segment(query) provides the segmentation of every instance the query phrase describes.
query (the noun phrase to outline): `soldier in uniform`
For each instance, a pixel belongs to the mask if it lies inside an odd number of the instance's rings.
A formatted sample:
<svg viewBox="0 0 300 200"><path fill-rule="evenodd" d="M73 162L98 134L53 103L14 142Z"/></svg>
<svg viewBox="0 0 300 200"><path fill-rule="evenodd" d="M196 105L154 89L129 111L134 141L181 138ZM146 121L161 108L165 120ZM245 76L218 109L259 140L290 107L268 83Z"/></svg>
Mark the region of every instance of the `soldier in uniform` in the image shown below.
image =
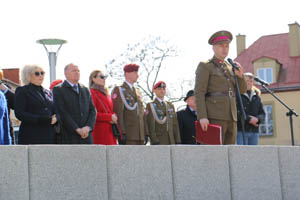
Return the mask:
<svg viewBox="0 0 300 200"><path fill-rule="evenodd" d="M120 86L113 88L112 96L114 111L117 115L118 119L118 124L121 130L122 135L119 139L119 144L138 145L143 145L146 139L147 134L146 133L146 128L144 125L144 109L142 100L139 91L134 87L134 83L138 80L138 72L139 66L135 64L128 64L124 66L125 82Z"/></svg>
<svg viewBox="0 0 300 200"><path fill-rule="evenodd" d="M166 95L166 85L164 81L160 81L155 84L153 88L153 92L155 93L156 97L153 102L148 103L146 107L146 114L145 112L148 127L149 135L151 140L151 144L155 145L156 144L168 145L171 144L179 144L181 143L178 124L177 118L174 106L173 104L164 100L164 96Z"/></svg>
<svg viewBox="0 0 300 200"><path fill-rule="evenodd" d="M213 58L206 62L200 62L196 70L195 91L195 95L197 111L197 117L203 130L206 131L209 123L222 125L222 140L223 144L235 144L237 132L237 116L235 90L235 83L232 71L232 66L224 59L227 57L229 50L229 45L232 40L232 34L227 31L218 31L211 36L208 42L213 48L214 54ZM240 64L236 63L239 66L240 70L235 70L237 77L240 93L246 92L247 88L247 83L243 74L243 70Z"/></svg>

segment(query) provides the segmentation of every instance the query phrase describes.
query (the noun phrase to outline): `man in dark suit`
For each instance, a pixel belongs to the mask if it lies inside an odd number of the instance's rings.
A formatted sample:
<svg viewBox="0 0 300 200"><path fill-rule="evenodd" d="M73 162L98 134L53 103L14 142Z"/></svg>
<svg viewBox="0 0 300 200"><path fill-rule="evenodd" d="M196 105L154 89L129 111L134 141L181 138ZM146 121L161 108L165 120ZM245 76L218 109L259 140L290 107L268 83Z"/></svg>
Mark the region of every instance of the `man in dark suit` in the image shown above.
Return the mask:
<svg viewBox="0 0 300 200"><path fill-rule="evenodd" d="M94 106L92 100L89 90L84 85L79 84L80 74L79 67L73 64L69 64L65 67L64 71L66 79L63 83L53 88L54 100L59 112L62 124L62 144L93 144L91 133L95 123L96 117L96 111Z"/></svg>
<svg viewBox="0 0 300 200"><path fill-rule="evenodd" d="M177 113L177 117L179 125L180 134L181 138L181 144L196 144L195 135L196 134L195 129L195 122L197 119L196 107L194 94L194 90L189 90L184 100L187 104L186 109L178 111Z"/></svg>

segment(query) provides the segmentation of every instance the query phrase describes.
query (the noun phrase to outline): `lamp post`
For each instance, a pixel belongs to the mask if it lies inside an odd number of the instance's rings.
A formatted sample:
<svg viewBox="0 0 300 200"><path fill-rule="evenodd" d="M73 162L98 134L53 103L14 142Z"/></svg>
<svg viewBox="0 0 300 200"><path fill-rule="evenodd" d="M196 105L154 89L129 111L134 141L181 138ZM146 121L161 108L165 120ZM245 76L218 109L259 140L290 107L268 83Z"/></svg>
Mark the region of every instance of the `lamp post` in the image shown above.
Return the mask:
<svg viewBox="0 0 300 200"><path fill-rule="evenodd" d="M49 61L50 73L50 85L56 78L56 62L58 54L59 51L63 44L67 43L67 41L66 40L58 39L42 39L35 41L39 44L42 44L46 50ZM51 47L57 47L57 50L52 50L53 48ZM51 50L48 50L49 49Z"/></svg>

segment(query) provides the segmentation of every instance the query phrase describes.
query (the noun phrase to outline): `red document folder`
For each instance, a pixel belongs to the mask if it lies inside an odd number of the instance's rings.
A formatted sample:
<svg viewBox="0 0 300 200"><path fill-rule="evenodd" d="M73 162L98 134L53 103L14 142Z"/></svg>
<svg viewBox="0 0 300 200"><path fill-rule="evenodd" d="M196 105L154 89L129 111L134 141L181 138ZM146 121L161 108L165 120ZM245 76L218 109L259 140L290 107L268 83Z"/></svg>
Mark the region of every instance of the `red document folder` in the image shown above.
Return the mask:
<svg viewBox="0 0 300 200"><path fill-rule="evenodd" d="M221 145L222 143L222 128L220 125L214 124L209 124L208 127L207 131L203 131L201 127L199 120L195 121L196 133L196 141L202 144L215 145Z"/></svg>

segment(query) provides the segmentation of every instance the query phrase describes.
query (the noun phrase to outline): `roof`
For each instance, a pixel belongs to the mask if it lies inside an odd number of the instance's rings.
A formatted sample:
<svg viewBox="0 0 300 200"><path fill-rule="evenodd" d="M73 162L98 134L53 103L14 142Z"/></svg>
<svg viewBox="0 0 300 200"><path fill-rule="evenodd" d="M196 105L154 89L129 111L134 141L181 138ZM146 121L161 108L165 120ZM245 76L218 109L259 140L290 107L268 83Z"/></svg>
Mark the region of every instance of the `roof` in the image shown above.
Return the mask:
<svg viewBox="0 0 300 200"><path fill-rule="evenodd" d="M243 66L244 72L250 72L254 73L253 68L253 62L259 59L264 57L276 59L275 60L282 65L279 72L278 80L274 83L269 86L272 88L279 88L295 86L300 86L300 56L296 57L289 57L289 42L288 33L283 34L269 35L261 37L256 41L249 47L242 52L235 60Z"/></svg>
<svg viewBox="0 0 300 200"><path fill-rule="evenodd" d="M2 69L4 74L4 78L11 81L12 82L13 82L18 85L20 83L19 76L19 68L10 68L8 69Z"/></svg>

